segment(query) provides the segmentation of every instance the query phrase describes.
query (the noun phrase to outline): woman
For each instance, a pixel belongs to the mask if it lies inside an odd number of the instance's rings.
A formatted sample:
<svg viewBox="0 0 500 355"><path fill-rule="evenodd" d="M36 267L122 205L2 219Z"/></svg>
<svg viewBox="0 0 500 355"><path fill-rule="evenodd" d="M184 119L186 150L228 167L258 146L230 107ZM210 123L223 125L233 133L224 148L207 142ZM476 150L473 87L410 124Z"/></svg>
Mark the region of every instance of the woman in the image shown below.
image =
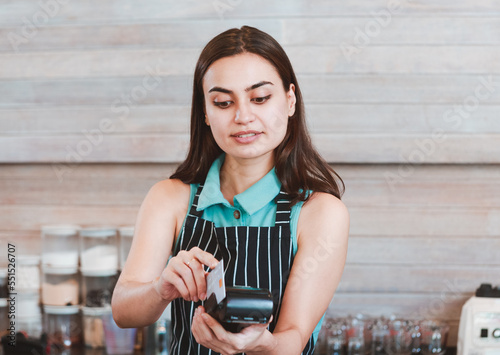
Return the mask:
<svg viewBox="0 0 500 355"><path fill-rule="evenodd" d="M345 205L340 201L342 181L312 147L306 128L301 92L289 60L281 47L271 36L252 27L246 26L221 33L209 42L202 52L195 68L191 118L191 141L187 158L170 178L154 185L146 196L139 212L134 239L128 258L113 295L113 314L117 324L123 327L145 326L156 321L171 301L173 319L172 354L207 354L216 352L224 354L312 354L322 318L339 283L346 257L349 217ZM226 286L238 285L266 288L273 293L275 307L270 324L248 326L238 333L228 332L204 310L202 301L206 299L206 269L214 268L220 259L224 260Z"/></svg>

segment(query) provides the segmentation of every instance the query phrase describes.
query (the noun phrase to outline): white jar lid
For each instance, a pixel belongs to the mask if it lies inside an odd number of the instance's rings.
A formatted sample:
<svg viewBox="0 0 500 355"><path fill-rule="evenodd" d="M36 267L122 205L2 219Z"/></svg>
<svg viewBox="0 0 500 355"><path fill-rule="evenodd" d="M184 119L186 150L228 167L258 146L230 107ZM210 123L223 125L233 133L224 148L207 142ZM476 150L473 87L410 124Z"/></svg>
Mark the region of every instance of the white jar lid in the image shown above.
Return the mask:
<svg viewBox="0 0 500 355"><path fill-rule="evenodd" d="M42 317L42 314L40 310L39 312L28 315L17 315L16 313L16 320L19 322L29 323L36 322L40 322Z"/></svg>
<svg viewBox="0 0 500 355"><path fill-rule="evenodd" d="M18 288L17 293L18 298L24 299L29 298L40 298L40 294L39 289L36 289L20 290Z"/></svg>
<svg viewBox="0 0 500 355"><path fill-rule="evenodd" d="M16 259L16 260L19 265L24 265L28 266L35 265L39 265L40 263L40 256L38 255L19 255Z"/></svg>
<svg viewBox="0 0 500 355"><path fill-rule="evenodd" d="M42 234L54 235L61 236L73 236L78 233L79 229L80 231L80 226L76 225L47 225L41 227Z"/></svg>
<svg viewBox="0 0 500 355"><path fill-rule="evenodd" d="M83 228L78 232L80 232L80 236L84 237L103 238L112 236L116 236L117 229L114 227L93 227L91 228Z"/></svg>
<svg viewBox="0 0 500 355"><path fill-rule="evenodd" d="M113 276L117 275L118 271L118 269L117 268L111 269L106 269L102 270L96 269L83 269L83 267L80 271L83 276L98 277Z"/></svg>
<svg viewBox="0 0 500 355"><path fill-rule="evenodd" d="M5 307L7 306L7 302L9 300L6 298L0 298L0 307Z"/></svg>
<svg viewBox="0 0 500 355"><path fill-rule="evenodd" d="M125 226L127 227L123 227L119 228L119 230L120 236L124 237L128 237L132 238L134 234L134 227L132 226Z"/></svg>
<svg viewBox="0 0 500 355"><path fill-rule="evenodd" d="M112 313L111 307L109 306L105 307L81 307L83 315L92 316L99 316L106 315Z"/></svg>
<svg viewBox="0 0 500 355"><path fill-rule="evenodd" d="M42 272L45 274L68 275L75 274L79 273L78 272L78 267L52 267L44 265L42 267Z"/></svg>
<svg viewBox="0 0 500 355"><path fill-rule="evenodd" d="M76 314L80 311L80 306L78 305L62 306L44 305L43 308L45 313L48 314L58 314L63 315L72 314Z"/></svg>

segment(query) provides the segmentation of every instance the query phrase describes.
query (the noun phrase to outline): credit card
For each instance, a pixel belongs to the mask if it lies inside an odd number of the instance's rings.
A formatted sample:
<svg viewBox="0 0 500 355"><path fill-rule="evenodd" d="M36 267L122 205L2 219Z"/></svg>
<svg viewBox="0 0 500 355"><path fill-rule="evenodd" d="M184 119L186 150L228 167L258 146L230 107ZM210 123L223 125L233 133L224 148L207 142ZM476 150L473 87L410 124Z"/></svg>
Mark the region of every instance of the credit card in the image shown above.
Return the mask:
<svg viewBox="0 0 500 355"><path fill-rule="evenodd" d="M214 293L216 300L217 304L221 302L226 296L226 291L224 277L224 272L223 261L222 258L215 268L211 270L211 271L207 276L207 299Z"/></svg>

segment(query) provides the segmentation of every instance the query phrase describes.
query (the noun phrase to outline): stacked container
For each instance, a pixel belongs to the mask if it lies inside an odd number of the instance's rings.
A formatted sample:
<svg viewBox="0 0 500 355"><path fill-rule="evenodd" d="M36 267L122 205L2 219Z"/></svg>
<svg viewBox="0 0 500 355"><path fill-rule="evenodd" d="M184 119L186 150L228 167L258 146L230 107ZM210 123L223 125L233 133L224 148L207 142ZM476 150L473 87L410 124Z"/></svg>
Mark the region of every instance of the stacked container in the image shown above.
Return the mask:
<svg viewBox="0 0 500 355"><path fill-rule="evenodd" d="M118 269L118 243L117 230L114 228L88 228L80 230L80 247L81 271L83 282L83 305L89 307L104 307L111 305L111 296L117 279Z"/></svg>
<svg viewBox="0 0 500 355"><path fill-rule="evenodd" d="M42 302L44 305L57 306L73 306L79 304L79 293L80 293L78 268L52 268L46 266L42 268L43 272L42 297Z"/></svg>
<svg viewBox="0 0 500 355"><path fill-rule="evenodd" d="M78 248L78 232L80 228L79 226L71 225L56 225L52 226L46 226L42 227L42 264L44 267L55 268L78 268L78 259L79 255Z"/></svg>
<svg viewBox="0 0 500 355"><path fill-rule="evenodd" d="M119 243L120 257L119 261L120 265L119 270L122 271L126 261L131 247L134 234L134 227L129 226L127 227L121 227L119 230Z"/></svg>
<svg viewBox="0 0 500 355"><path fill-rule="evenodd" d="M0 268L0 334L3 334L7 330L9 326L8 309L8 297L9 291L8 293L7 278L7 268Z"/></svg>
<svg viewBox="0 0 500 355"><path fill-rule="evenodd" d="M44 305L44 327L47 333L48 338L48 342L53 352L58 353L71 347L80 345L82 341L82 337L80 309L79 305L58 306Z"/></svg>
<svg viewBox="0 0 500 355"><path fill-rule="evenodd" d="M111 315L111 298L118 275L118 238L116 228L108 227L102 227L100 228L87 228L81 229L79 234L80 254L80 270L82 277L82 288L84 336L86 346L93 348L101 348L105 346L105 339L103 319Z"/></svg>
<svg viewBox="0 0 500 355"><path fill-rule="evenodd" d="M20 331L24 332L31 337L39 338L42 333L42 316L40 306L40 259L39 255L26 255L19 255L16 259L16 281L15 285L16 297L16 331Z"/></svg>
<svg viewBox="0 0 500 355"><path fill-rule="evenodd" d="M81 344L82 337L80 309L79 303L80 285L78 266L79 260L79 251L78 234L80 227L72 225L56 225L42 227L42 301L44 312L44 325L48 336L48 340L53 350L58 351L70 348Z"/></svg>

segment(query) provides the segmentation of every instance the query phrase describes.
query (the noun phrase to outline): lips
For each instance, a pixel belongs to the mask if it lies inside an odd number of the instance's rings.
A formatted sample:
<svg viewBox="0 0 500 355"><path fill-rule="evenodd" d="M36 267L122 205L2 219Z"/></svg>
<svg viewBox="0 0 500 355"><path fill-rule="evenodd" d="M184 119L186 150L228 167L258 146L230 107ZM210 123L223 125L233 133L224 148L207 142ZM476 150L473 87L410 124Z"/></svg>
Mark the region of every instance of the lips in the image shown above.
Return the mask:
<svg viewBox="0 0 500 355"><path fill-rule="evenodd" d="M239 138L245 138L254 136L261 133L262 132L254 131L241 131L236 133L231 135L231 136Z"/></svg>
<svg viewBox="0 0 500 355"><path fill-rule="evenodd" d="M257 139L262 133L263 132L255 131L241 131L235 133L231 135L231 137L241 144L246 144L251 143Z"/></svg>
<svg viewBox="0 0 500 355"><path fill-rule="evenodd" d="M257 134L255 133L251 133L247 134L237 135L235 136L239 138L244 138L254 136Z"/></svg>

